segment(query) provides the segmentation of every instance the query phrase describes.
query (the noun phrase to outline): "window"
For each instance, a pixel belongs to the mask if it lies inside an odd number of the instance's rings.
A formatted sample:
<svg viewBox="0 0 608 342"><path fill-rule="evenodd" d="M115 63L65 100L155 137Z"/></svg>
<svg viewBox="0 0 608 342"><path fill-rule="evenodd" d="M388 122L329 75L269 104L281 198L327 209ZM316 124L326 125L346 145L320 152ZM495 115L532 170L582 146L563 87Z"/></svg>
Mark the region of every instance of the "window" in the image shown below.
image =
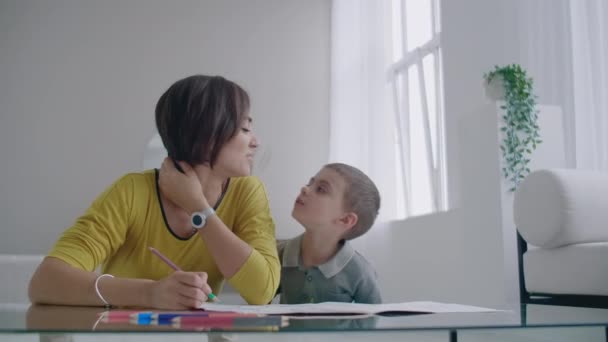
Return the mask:
<svg viewBox="0 0 608 342"><path fill-rule="evenodd" d="M397 188L403 190L396 193L397 208L396 219L448 209L447 197L444 119L442 86L439 0L391 0L391 18L392 38L391 45L392 63L388 70L388 76L392 89L392 97L395 120L395 166Z"/></svg>
<svg viewBox="0 0 608 342"><path fill-rule="evenodd" d="M438 0L333 0L332 5L329 158L329 162L344 162L357 167L369 175L379 188L382 199L379 221L399 219L447 209L446 173L440 39Z"/></svg>

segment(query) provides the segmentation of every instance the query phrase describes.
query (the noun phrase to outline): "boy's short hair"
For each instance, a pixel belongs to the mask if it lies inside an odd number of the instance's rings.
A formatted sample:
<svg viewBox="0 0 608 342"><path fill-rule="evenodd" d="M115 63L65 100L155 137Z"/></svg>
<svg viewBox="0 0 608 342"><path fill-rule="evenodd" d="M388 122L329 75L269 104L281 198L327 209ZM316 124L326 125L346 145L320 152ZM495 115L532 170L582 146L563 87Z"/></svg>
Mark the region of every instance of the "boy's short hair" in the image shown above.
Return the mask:
<svg viewBox="0 0 608 342"><path fill-rule="evenodd" d="M191 165L195 165L207 163L212 167L225 143L238 133L238 130L249 110L250 103L248 94L238 84L218 76L194 75L177 81L166 90L158 100L155 111L157 129L169 156L176 160L184 161Z"/></svg>
<svg viewBox="0 0 608 342"><path fill-rule="evenodd" d="M355 167L341 163L331 163L324 166L324 167L335 171L342 176L346 183L346 187L343 199L346 210L354 212L358 217L357 223L347 233L344 237L345 240L351 240L364 234L371 228L378 214L380 206L380 194L374 182L364 173Z"/></svg>

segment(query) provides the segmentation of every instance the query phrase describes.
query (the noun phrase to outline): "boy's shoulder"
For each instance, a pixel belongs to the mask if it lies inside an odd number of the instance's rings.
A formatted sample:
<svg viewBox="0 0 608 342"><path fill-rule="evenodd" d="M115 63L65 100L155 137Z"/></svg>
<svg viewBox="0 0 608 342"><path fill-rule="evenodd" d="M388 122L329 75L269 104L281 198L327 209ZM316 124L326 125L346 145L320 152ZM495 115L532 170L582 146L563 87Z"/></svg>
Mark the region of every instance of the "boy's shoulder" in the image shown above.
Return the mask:
<svg viewBox="0 0 608 342"><path fill-rule="evenodd" d="M369 278L376 278L376 272L372 264L347 241L346 243L334 258L329 262L319 267L326 277L335 279L335 276L339 274L338 278L347 278L351 281L355 282L358 280ZM301 243L302 235L287 239L277 239L277 249L282 267L296 267L301 253Z"/></svg>
<svg viewBox="0 0 608 342"><path fill-rule="evenodd" d="M339 282L343 282L345 281L351 284L356 284L363 280L371 278L375 278L375 271L371 264L363 255L359 253L349 241L346 241L335 256L330 261L318 267L327 279L332 279Z"/></svg>
<svg viewBox="0 0 608 342"><path fill-rule="evenodd" d="M355 261L363 266L368 267L373 267L370 261L362 254L359 251L355 250L354 253L353 258Z"/></svg>
<svg viewBox="0 0 608 342"><path fill-rule="evenodd" d="M347 273L356 277L365 278L376 278L376 273L375 269L371 263L362 254L355 250L351 259L344 269Z"/></svg>

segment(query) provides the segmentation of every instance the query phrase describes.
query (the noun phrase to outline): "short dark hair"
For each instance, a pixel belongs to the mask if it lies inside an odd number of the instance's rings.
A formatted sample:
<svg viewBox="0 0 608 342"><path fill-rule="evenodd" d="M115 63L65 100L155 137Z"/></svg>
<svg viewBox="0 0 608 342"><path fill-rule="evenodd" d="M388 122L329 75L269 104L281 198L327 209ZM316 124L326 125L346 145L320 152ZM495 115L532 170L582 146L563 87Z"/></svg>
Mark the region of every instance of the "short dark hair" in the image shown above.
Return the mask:
<svg viewBox="0 0 608 342"><path fill-rule="evenodd" d="M238 132L239 127L249 111L250 103L249 96L245 90L235 83L219 76L193 75L177 81L166 90L159 99L155 111L156 126L169 157L195 165L206 163L213 167L223 145Z"/></svg>
<svg viewBox="0 0 608 342"><path fill-rule="evenodd" d="M358 217L357 223L348 231L344 237L345 240L351 240L364 234L372 227L378 214L380 206L380 194L374 182L364 173L355 167L341 163L333 163L323 166L335 171L342 176L346 183L346 187L343 198L345 210L354 212Z"/></svg>

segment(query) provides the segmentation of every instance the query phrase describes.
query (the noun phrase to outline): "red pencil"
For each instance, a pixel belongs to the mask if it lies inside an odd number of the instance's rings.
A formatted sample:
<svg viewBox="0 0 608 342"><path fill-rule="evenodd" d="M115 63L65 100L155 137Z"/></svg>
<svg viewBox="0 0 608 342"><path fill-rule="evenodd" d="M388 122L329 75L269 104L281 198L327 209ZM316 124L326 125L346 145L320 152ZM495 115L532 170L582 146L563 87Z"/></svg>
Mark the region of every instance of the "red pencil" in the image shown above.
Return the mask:
<svg viewBox="0 0 608 342"><path fill-rule="evenodd" d="M130 322L130 318L128 316L120 317L106 316L102 316L100 322L107 323L126 323Z"/></svg>

